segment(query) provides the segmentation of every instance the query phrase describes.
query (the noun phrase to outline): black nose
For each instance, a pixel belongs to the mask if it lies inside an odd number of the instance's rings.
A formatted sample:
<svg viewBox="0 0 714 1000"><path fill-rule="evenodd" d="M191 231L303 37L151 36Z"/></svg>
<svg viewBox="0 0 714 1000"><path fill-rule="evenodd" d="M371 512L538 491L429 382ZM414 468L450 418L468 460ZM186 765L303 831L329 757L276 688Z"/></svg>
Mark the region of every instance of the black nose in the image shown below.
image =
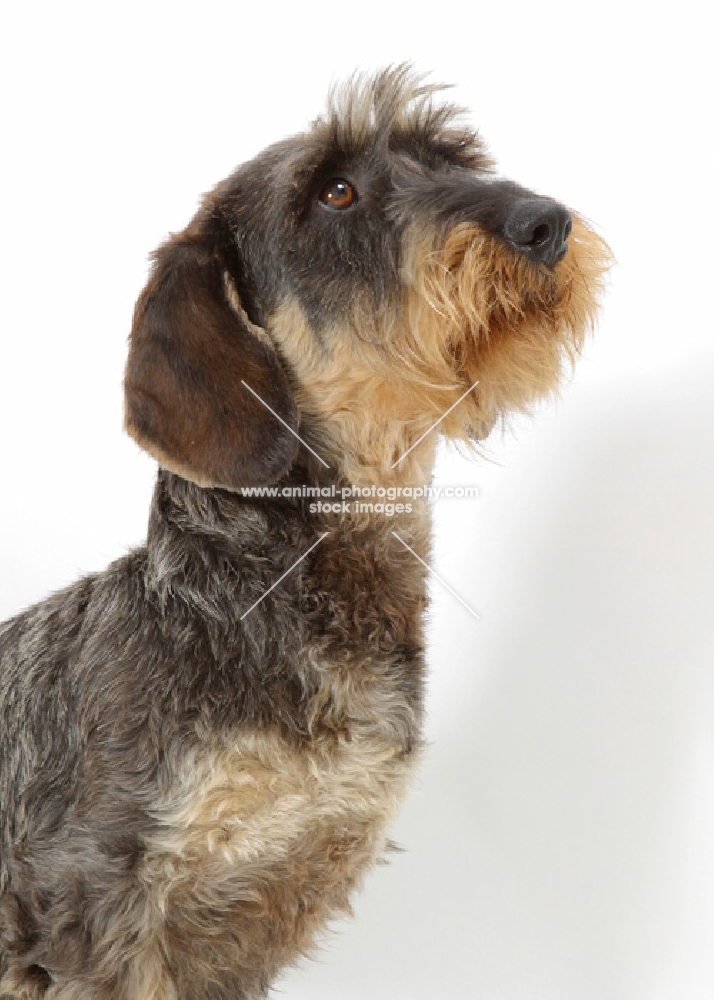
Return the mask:
<svg viewBox="0 0 714 1000"><path fill-rule="evenodd" d="M518 200L506 219L503 229L504 236L515 248L533 260L543 262L551 267L563 258L567 252L567 240L572 228L572 219L567 209L555 202L539 198Z"/></svg>

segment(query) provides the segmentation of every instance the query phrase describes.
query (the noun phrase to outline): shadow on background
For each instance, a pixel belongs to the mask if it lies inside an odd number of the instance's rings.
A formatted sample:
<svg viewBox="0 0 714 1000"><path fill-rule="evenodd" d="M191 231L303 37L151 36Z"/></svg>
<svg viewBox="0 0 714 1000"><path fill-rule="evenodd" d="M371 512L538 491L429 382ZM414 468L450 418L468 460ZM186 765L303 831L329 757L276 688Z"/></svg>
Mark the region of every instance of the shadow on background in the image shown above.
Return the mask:
<svg viewBox="0 0 714 1000"><path fill-rule="evenodd" d="M434 583L431 637L430 744L414 791L393 833L407 850L370 877L354 923L341 926L318 961L288 976L276 994L294 998L483 998L487 1000L625 1000L710 997L714 988L714 957L707 943L714 928L714 872L709 845L714 833L712 716L714 441L711 364L693 372L651 374L634 392L631 378L579 389L558 412L548 412L504 448L497 465L480 464L475 472L455 455L445 455L438 472L439 483L480 482L481 500L438 506L434 560L438 572L483 615L480 624Z"/></svg>

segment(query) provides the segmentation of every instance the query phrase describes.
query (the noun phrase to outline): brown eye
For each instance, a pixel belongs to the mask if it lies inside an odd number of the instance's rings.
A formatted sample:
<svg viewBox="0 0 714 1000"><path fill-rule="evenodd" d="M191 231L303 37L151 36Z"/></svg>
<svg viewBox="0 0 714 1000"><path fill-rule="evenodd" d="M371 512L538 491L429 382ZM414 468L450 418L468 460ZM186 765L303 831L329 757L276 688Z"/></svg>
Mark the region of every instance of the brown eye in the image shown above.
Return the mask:
<svg viewBox="0 0 714 1000"><path fill-rule="evenodd" d="M322 204L335 209L345 209L350 207L357 199L357 195L355 190L350 183L341 178L333 178L324 185L320 193L319 199Z"/></svg>

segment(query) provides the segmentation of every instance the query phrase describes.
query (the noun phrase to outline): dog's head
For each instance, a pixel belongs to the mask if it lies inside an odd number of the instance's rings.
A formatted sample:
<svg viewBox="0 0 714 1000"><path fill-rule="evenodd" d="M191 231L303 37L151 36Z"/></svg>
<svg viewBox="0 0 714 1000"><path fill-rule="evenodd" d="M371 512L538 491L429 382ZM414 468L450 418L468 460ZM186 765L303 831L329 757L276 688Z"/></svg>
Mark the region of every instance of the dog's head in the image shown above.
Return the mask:
<svg viewBox="0 0 714 1000"><path fill-rule="evenodd" d="M435 87L424 86L404 67L356 82L333 94L327 113L308 132L276 144L239 169L208 195L189 227L158 249L149 283L137 303L125 379L127 431L166 467L197 483L232 488L276 482L296 459L299 437L315 444L350 478L385 476L394 462L475 383L479 383L442 421L441 430L455 437L483 437L501 414L524 408L555 389L592 321L609 255L606 245L575 215L557 203L494 176L492 164L476 134L458 125L457 109L434 101Z"/></svg>

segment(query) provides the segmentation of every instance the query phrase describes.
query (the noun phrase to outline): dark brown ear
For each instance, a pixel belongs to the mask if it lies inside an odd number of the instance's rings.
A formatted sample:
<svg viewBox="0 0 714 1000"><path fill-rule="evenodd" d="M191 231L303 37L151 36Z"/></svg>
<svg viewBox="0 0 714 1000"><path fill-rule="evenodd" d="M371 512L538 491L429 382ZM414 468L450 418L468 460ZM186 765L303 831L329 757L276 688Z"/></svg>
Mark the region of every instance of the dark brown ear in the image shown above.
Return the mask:
<svg viewBox="0 0 714 1000"><path fill-rule="evenodd" d="M236 296L228 266L232 239L224 224L203 210L183 232L174 236L156 251L151 276L136 305L125 376L125 428L130 435L163 466L200 485L232 489L274 483L290 466L297 452L297 440L267 407L275 411L290 428L297 430L297 411L284 371L264 332L250 322Z"/></svg>

